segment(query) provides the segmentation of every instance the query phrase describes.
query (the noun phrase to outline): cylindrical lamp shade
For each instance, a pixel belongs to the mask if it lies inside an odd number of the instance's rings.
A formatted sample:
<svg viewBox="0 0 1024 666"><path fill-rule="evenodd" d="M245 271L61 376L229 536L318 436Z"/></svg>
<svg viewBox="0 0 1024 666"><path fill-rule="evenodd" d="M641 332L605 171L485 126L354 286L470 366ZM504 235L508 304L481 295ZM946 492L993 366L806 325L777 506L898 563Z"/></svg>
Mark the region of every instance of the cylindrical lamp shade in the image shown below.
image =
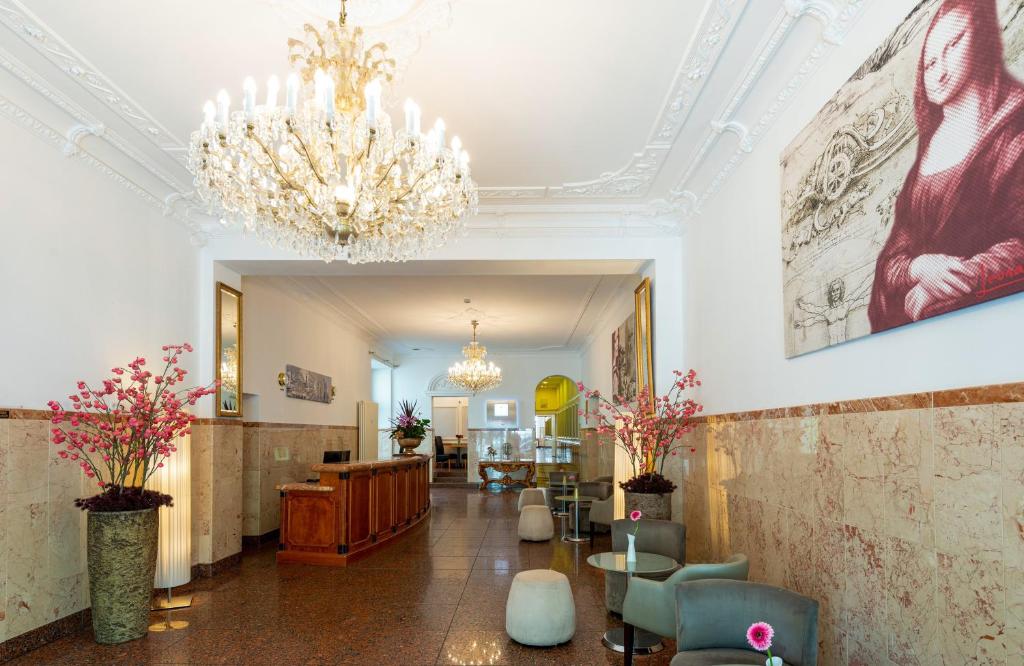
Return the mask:
<svg viewBox="0 0 1024 666"><path fill-rule="evenodd" d="M619 484L628 480L632 476L633 469L629 459L629 454L620 446L616 444L614 446L613 489L613 517L616 519L621 519L625 517L625 499L624 492Z"/></svg>
<svg viewBox="0 0 1024 666"><path fill-rule="evenodd" d="M164 465L151 476L148 484L149 488L173 496L173 506L159 508L159 537L155 579L155 588L169 588L187 584L191 579L191 529L190 436L180 437L177 443L177 451L163 461Z"/></svg>

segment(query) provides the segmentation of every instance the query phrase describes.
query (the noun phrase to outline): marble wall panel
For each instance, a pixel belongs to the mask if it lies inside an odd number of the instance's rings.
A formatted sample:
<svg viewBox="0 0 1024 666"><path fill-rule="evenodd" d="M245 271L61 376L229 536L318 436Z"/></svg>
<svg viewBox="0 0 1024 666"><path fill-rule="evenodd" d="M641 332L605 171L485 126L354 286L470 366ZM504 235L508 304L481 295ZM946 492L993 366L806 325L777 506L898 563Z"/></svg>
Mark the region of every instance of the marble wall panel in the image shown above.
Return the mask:
<svg viewBox="0 0 1024 666"><path fill-rule="evenodd" d="M958 392L955 402L929 394L794 409L708 417L704 429L694 433L694 461L668 468L681 486L682 515L688 527L688 559L706 548L713 560L741 551L751 558L751 580L782 585L819 600L820 662L828 665L1024 664L1024 403L1002 391L983 395L974 389Z"/></svg>

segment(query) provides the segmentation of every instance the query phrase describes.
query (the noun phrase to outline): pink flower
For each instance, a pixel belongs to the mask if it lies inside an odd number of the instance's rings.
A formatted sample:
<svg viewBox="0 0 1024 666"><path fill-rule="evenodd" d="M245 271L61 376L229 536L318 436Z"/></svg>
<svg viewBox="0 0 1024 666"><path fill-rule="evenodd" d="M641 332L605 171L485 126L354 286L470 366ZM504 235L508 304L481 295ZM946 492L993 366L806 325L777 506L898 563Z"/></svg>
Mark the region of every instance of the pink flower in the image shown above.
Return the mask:
<svg viewBox="0 0 1024 666"><path fill-rule="evenodd" d="M633 510L629 515L630 520L634 522L640 520L642 516L642 512L638 510Z"/></svg>
<svg viewBox="0 0 1024 666"><path fill-rule="evenodd" d="M767 651L770 653L774 631L771 625L763 621L754 623L748 628L746 636L748 642L754 649L762 652Z"/></svg>

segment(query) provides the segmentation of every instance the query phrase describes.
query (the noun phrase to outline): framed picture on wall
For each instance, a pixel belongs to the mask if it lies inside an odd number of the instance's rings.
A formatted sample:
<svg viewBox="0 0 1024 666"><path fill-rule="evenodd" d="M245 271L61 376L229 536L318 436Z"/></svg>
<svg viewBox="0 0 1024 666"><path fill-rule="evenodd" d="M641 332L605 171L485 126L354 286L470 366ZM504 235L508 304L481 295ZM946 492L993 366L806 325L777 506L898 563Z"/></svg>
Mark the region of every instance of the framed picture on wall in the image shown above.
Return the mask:
<svg viewBox="0 0 1024 666"><path fill-rule="evenodd" d="M635 310L637 389L638 393L646 389L652 405L655 393L653 370L653 330L651 310L651 278L644 278L640 285L635 289Z"/></svg>
<svg viewBox="0 0 1024 666"><path fill-rule="evenodd" d="M782 156L782 261L786 357L793 357L1024 291L1024 82L1024 17L1019 0L926 0L918 3L785 150Z"/></svg>
<svg viewBox="0 0 1024 666"><path fill-rule="evenodd" d="M612 334L612 385L613 397L621 396L630 400L636 395L638 390L636 342L636 318L634 313L628 317Z"/></svg>
<svg viewBox="0 0 1024 666"><path fill-rule="evenodd" d="M515 400L488 400L486 404L486 419L488 427L510 428L514 428L518 427L517 404Z"/></svg>

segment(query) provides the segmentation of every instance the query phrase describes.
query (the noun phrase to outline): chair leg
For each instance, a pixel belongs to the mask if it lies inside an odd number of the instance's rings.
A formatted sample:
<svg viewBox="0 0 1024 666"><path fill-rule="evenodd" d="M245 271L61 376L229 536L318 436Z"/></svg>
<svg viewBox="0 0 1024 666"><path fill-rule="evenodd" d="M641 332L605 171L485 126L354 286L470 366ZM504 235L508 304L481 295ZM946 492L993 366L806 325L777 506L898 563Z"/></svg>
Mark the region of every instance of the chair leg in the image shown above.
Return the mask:
<svg viewBox="0 0 1024 666"><path fill-rule="evenodd" d="M589 536L590 545L590 549L593 550L594 546L594 530L592 521L588 520Z"/></svg>
<svg viewBox="0 0 1024 666"><path fill-rule="evenodd" d="M635 635L635 630L634 626L628 623L624 623L624 666L632 666L633 660L634 641Z"/></svg>

